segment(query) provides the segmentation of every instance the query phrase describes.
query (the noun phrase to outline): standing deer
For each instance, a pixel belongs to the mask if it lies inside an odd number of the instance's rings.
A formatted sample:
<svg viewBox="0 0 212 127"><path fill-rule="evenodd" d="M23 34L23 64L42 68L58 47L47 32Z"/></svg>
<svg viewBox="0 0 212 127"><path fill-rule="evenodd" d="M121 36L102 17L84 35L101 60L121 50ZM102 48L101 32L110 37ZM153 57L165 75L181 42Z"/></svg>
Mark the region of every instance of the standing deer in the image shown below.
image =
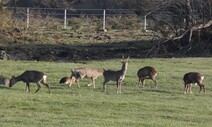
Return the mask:
<svg viewBox="0 0 212 127"><path fill-rule="evenodd" d="M9 78L3 77L1 74L0 77L0 84L2 84L6 86L9 86L10 80Z"/></svg>
<svg viewBox="0 0 212 127"><path fill-rule="evenodd" d="M43 72L37 71L31 70L33 71L26 71L20 75L16 77L15 78L14 75L10 81L9 87L11 87L16 83L20 81L24 81L22 82L26 83L26 90L24 91L29 92L30 92L30 85L29 87L30 82L35 83L37 84L38 88L35 93L39 91L41 87L41 84L45 85L48 89L50 94L50 86L48 85L46 79L47 81L47 74L46 76Z"/></svg>
<svg viewBox="0 0 212 127"><path fill-rule="evenodd" d="M203 88L205 94L206 92L205 84L204 86L202 83L202 82L204 78L204 76L198 72L188 72L190 73L186 73L183 78L184 82L184 94L188 93L188 90L192 95L192 83L195 83L195 85L198 84L200 88L199 94L202 90Z"/></svg>
<svg viewBox="0 0 212 127"><path fill-rule="evenodd" d="M79 82L82 79L86 77L91 78L92 81L93 82L87 85L88 86L94 85L93 86L95 89L95 80L100 76L102 76L102 72L99 72L98 70L90 68L75 68L71 70L72 74L70 78L69 77L65 77L60 80L60 83L64 83L69 84L70 87L73 84L71 83L77 82L78 86L79 87L80 87Z"/></svg>
<svg viewBox="0 0 212 127"><path fill-rule="evenodd" d="M150 66L145 66L147 67L144 67L138 70L137 75L139 79L138 84L139 86L142 82L142 87L144 87L145 83L145 79L149 79L153 80L155 84L155 88L157 88L157 82L156 81L157 73L155 69L156 68L154 68Z"/></svg>
<svg viewBox="0 0 212 127"><path fill-rule="evenodd" d="M103 91L106 91L106 83L108 83L110 81L116 81L117 88L116 90L117 94L120 93L121 93L121 88L122 82L125 78L126 73L128 65L129 57L126 59L125 60L123 55L122 59L121 64L122 62L122 66L121 70L116 71L110 70L104 70L103 74L104 78L103 87Z"/></svg>

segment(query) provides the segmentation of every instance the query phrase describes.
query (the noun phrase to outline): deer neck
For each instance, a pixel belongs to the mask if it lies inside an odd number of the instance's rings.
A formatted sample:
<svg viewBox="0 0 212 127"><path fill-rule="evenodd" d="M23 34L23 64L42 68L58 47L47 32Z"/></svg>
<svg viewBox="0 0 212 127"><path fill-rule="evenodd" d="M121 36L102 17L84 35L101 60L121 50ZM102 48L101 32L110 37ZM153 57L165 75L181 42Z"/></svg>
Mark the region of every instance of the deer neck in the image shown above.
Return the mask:
<svg viewBox="0 0 212 127"><path fill-rule="evenodd" d="M103 72L98 72L98 76L102 76L103 74Z"/></svg>
<svg viewBox="0 0 212 127"><path fill-rule="evenodd" d="M22 76L18 76L14 78L16 83L17 82L18 82L22 80Z"/></svg>
<svg viewBox="0 0 212 127"><path fill-rule="evenodd" d="M127 69L127 63L123 64L122 63L122 67L121 70L125 76Z"/></svg>

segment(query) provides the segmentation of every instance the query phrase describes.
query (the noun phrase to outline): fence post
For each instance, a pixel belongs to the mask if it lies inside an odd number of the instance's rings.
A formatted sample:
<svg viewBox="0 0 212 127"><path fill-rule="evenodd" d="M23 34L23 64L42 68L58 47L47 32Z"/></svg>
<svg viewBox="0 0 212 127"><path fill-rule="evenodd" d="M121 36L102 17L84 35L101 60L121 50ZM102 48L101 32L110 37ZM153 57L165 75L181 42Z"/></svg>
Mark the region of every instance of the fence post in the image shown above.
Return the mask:
<svg viewBox="0 0 212 127"><path fill-rule="evenodd" d="M106 10L103 10L103 31L106 31L105 25L106 23Z"/></svg>
<svg viewBox="0 0 212 127"><path fill-rule="evenodd" d="M147 29L146 26L147 28L146 16L145 14L144 19L144 30L146 33Z"/></svg>
<svg viewBox="0 0 212 127"><path fill-rule="evenodd" d="M67 10L65 8L64 13L64 29L68 28L67 27L67 21L66 23L67 17Z"/></svg>
<svg viewBox="0 0 212 127"><path fill-rule="evenodd" d="M29 8L27 8L27 30L29 27Z"/></svg>

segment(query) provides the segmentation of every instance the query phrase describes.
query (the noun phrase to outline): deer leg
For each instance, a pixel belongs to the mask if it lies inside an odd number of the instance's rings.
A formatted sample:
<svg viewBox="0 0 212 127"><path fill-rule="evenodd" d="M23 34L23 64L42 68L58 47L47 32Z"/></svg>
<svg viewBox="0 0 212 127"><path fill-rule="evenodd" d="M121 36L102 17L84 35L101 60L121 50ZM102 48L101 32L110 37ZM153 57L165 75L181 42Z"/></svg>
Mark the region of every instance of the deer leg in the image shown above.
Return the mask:
<svg viewBox="0 0 212 127"><path fill-rule="evenodd" d="M40 90L41 86L40 83L36 83L38 87L35 93L36 93Z"/></svg>
<svg viewBox="0 0 212 127"><path fill-rule="evenodd" d="M122 82L119 82L119 93L121 93Z"/></svg>
<svg viewBox="0 0 212 127"><path fill-rule="evenodd" d="M190 92L189 91L190 84L187 84L187 88L186 93Z"/></svg>
<svg viewBox="0 0 212 127"><path fill-rule="evenodd" d="M92 78L91 76L91 81L92 83L88 84L87 86L91 86L93 84L93 76Z"/></svg>
<svg viewBox="0 0 212 127"><path fill-rule="evenodd" d="M76 80L78 87L79 89L80 87L79 80Z"/></svg>
<svg viewBox="0 0 212 127"><path fill-rule="evenodd" d="M157 89L157 83L155 78L154 80L153 80L155 84L155 88Z"/></svg>
<svg viewBox="0 0 212 127"><path fill-rule="evenodd" d="M95 78L92 78L92 83L95 90Z"/></svg>
<svg viewBox="0 0 212 127"><path fill-rule="evenodd" d="M106 81L104 81L103 84L103 91L106 92Z"/></svg>
<svg viewBox="0 0 212 127"><path fill-rule="evenodd" d="M187 94L189 89L189 84L185 84L185 94Z"/></svg>
<svg viewBox="0 0 212 127"><path fill-rule="evenodd" d="M196 83L199 85L200 89L199 94L202 90L202 85L200 83Z"/></svg>
<svg viewBox="0 0 212 127"><path fill-rule="evenodd" d="M116 89L117 94L120 93L121 93L121 86L122 80L118 80L117 83L117 91Z"/></svg>
<svg viewBox="0 0 212 127"><path fill-rule="evenodd" d="M74 82L70 81L68 87L71 87L73 83Z"/></svg>
<svg viewBox="0 0 212 127"><path fill-rule="evenodd" d="M199 94L202 90L202 86L201 85L199 86L200 88Z"/></svg>
<svg viewBox="0 0 212 127"><path fill-rule="evenodd" d="M202 84L202 88L203 88L205 94L206 94L206 90L205 85Z"/></svg>
<svg viewBox="0 0 212 127"><path fill-rule="evenodd" d="M206 92L205 85L204 85L201 83L196 83L199 85L200 89L199 94L202 90L202 88L205 94Z"/></svg>
<svg viewBox="0 0 212 127"><path fill-rule="evenodd" d="M67 86L70 87L71 87L72 83L71 83Z"/></svg>
<svg viewBox="0 0 212 127"><path fill-rule="evenodd" d="M43 85L44 85L48 88L49 92L50 93L51 93L50 88L50 87L47 83L43 83Z"/></svg>
<svg viewBox="0 0 212 127"><path fill-rule="evenodd" d="M141 83L141 79L139 77L138 81L138 85L139 87Z"/></svg>
<svg viewBox="0 0 212 127"><path fill-rule="evenodd" d="M49 93L51 93L50 88L50 87L46 82L42 81L40 82L47 87L49 91Z"/></svg>
<svg viewBox="0 0 212 127"><path fill-rule="evenodd" d="M145 84L145 79L143 78L141 78L142 88L144 88Z"/></svg>
<svg viewBox="0 0 212 127"><path fill-rule="evenodd" d="M91 77L92 83L91 83L86 86L91 86L92 84L95 89L95 79L97 78Z"/></svg>
<svg viewBox="0 0 212 127"><path fill-rule="evenodd" d="M206 92L206 90L204 85L203 84L199 84L200 89L199 94L202 90L202 88L205 94Z"/></svg>
<svg viewBox="0 0 212 127"><path fill-rule="evenodd" d="M184 94L186 94L187 88L186 90L187 84L184 84Z"/></svg>
<svg viewBox="0 0 212 127"><path fill-rule="evenodd" d="M142 82L143 82L143 87L145 87L145 77Z"/></svg>
<svg viewBox="0 0 212 127"><path fill-rule="evenodd" d="M187 93L190 92L190 84L188 84Z"/></svg>
<svg viewBox="0 0 212 127"><path fill-rule="evenodd" d="M30 92L30 88L29 83L26 83L26 87L25 92Z"/></svg>
<svg viewBox="0 0 212 127"><path fill-rule="evenodd" d="M192 84L190 84L189 87L190 94L192 94Z"/></svg>
<svg viewBox="0 0 212 127"><path fill-rule="evenodd" d="M117 95L118 94L119 82L118 80L116 83L117 86L116 91Z"/></svg>
<svg viewBox="0 0 212 127"><path fill-rule="evenodd" d="M157 84L155 76L151 76L150 78L155 84L155 88L157 88Z"/></svg>

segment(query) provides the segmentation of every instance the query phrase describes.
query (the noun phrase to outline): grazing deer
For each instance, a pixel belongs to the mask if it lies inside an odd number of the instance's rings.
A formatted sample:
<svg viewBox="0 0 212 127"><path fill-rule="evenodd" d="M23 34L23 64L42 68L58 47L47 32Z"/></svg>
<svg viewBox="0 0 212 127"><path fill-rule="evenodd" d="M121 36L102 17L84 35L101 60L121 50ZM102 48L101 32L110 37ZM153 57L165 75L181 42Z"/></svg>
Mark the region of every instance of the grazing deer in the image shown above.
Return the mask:
<svg viewBox="0 0 212 127"><path fill-rule="evenodd" d="M77 82L78 88L80 88L79 81L80 80L76 79L76 77L72 75L71 77L63 77L60 81L59 83L61 84L64 83L68 85L70 88L71 86L74 82Z"/></svg>
<svg viewBox="0 0 212 127"><path fill-rule="evenodd" d="M144 67L138 70L137 75L139 79L138 84L139 86L142 82L142 87L144 87L145 83L145 79L149 79L153 80L155 84L155 88L157 88L157 82L156 81L157 73L155 69L156 68L154 68L150 66L145 66L147 67Z"/></svg>
<svg viewBox="0 0 212 127"><path fill-rule="evenodd" d="M0 84L2 84L6 86L9 86L10 80L9 78L3 77L1 74L0 77Z"/></svg>
<svg viewBox="0 0 212 127"><path fill-rule="evenodd" d="M198 84L200 88L199 94L202 90L203 88L205 94L206 92L205 84L204 86L202 83L202 82L204 78L204 76L198 72L188 72L190 73L186 73L183 78L184 82L184 94L188 93L188 90L192 95L192 83L195 83L195 85Z"/></svg>
<svg viewBox="0 0 212 127"><path fill-rule="evenodd" d="M69 84L70 87L73 84L71 83L77 82L78 86L79 87L80 87L79 82L82 79L86 77L91 78L92 81L93 82L87 85L88 86L94 85L93 86L95 89L95 80L100 76L102 76L102 72L99 72L98 70L90 68L75 68L71 70L72 74L70 78L68 77L65 78L65 77L60 80L60 83L64 83Z"/></svg>
<svg viewBox="0 0 212 127"><path fill-rule="evenodd" d="M29 87L30 82L35 83L37 84L38 88L35 93L39 91L41 87L41 84L45 85L48 89L50 94L50 86L48 85L46 79L47 81L47 75L46 75L42 72L31 70L33 71L26 71L20 75L16 77L13 76L11 80L10 81L9 87L12 87L16 82L23 81L25 84L26 82L26 90L24 91L29 92L30 92L30 85Z"/></svg>
<svg viewBox="0 0 212 127"><path fill-rule="evenodd" d="M121 93L121 88L122 82L125 78L126 73L128 65L129 57L126 59L125 60L123 55L122 59L121 64L122 62L122 66L121 70L116 71L110 70L104 70L103 74L104 78L103 87L103 91L106 91L106 83L110 81L116 81L117 88L116 92L118 93L116 94Z"/></svg>

